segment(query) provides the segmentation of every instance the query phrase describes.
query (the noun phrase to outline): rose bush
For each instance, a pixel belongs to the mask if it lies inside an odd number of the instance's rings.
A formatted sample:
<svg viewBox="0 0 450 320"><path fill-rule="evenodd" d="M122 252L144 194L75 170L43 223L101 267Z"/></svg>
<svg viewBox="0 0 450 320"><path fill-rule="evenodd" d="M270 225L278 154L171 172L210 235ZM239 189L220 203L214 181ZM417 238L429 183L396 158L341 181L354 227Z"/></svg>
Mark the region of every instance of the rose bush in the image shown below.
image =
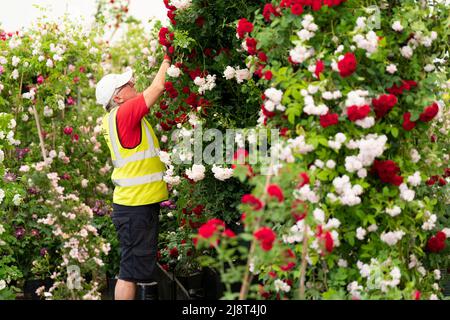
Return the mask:
<svg viewBox="0 0 450 320"><path fill-rule="evenodd" d="M14 248L13 257L25 280L39 278L53 278L55 286L45 297L93 298L97 296L94 283L98 280L97 270L103 270L102 254L108 252L108 246L98 234L97 227L102 227L102 218L110 211L106 205L101 205L102 199L108 199L111 192L108 175L111 168L108 164L100 131L98 118L103 112L95 106L93 99L95 80L101 75L102 45L96 30L87 31L66 21L59 24L41 21L32 29L7 35L0 44L1 60L1 110L11 113L8 128L1 129L4 154L1 191L6 195L1 204L2 212L1 220L10 226L13 237L8 244ZM56 285L66 282L67 267L72 265L79 266L83 290L65 292ZM94 217L92 209L96 209L98 219Z"/></svg>
<svg viewBox="0 0 450 320"><path fill-rule="evenodd" d="M285 138L271 147L274 162L269 175L261 174L260 166L238 166L233 173L255 189L241 199L245 232L235 237L227 236L224 222L208 222L199 228L195 243L216 249L217 258L204 257L205 264L218 266L227 285L227 298L236 298L231 285L242 281L239 297L292 298L338 298L411 299L421 292L421 297L433 299L443 296L439 285L440 269L446 269L448 262L445 239L448 235L448 196L446 190L448 166L448 73L446 56L449 34L444 22L448 17L448 6L439 2L429 7L412 0L400 3L349 1L283 1L265 2L255 14L242 15L229 34L235 36L230 54L248 53L245 60L226 60L221 72L228 83L218 83L220 72L212 73L210 64L221 60L213 54L224 46L196 40L212 18L203 19L202 13L213 7L219 17L223 0L208 5L200 1L192 1L182 9L170 6L173 29L161 28L160 41L176 59L172 72L174 79L165 85L169 101L161 104L161 130L170 132L174 127L182 128L181 135L190 137L193 128L200 123L207 127L229 127L231 116L218 103L228 84L240 83L240 93L247 94L247 105L260 105L258 127L277 128ZM162 157L170 168L166 178L176 189L180 200L185 192L192 202L195 188L206 182L210 171L200 164L190 168L174 165L172 160L180 150L170 151ZM203 43L203 68L196 72L185 66L197 59L191 48ZM208 108L195 104L197 93L192 94L192 86L203 96L210 97ZM236 125L250 126L246 115L239 115L244 120ZM186 99L187 106L179 106L180 96ZM224 120L211 123L211 119L225 115ZM246 266L238 263L243 256L248 260ZM184 17L190 17L190 24L185 26ZM181 202L180 209L186 211L186 202ZM249 249L242 245L242 241L251 243ZM233 108L237 115L240 111L237 103ZM204 108L212 112L198 114Z"/></svg>

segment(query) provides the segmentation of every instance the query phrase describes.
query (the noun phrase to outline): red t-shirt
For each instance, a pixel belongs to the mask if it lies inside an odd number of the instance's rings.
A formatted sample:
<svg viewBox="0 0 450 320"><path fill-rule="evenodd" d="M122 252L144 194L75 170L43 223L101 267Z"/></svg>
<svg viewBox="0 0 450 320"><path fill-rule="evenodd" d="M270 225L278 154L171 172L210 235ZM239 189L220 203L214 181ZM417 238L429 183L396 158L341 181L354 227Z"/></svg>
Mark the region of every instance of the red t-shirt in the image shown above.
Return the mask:
<svg viewBox="0 0 450 320"><path fill-rule="evenodd" d="M136 97L122 104L119 108L117 112L116 124L118 132L119 140L123 148L129 149L133 149L137 147L141 142L141 138L142 132L141 121L146 114L148 114L149 110L146 104L143 94L141 94Z"/></svg>

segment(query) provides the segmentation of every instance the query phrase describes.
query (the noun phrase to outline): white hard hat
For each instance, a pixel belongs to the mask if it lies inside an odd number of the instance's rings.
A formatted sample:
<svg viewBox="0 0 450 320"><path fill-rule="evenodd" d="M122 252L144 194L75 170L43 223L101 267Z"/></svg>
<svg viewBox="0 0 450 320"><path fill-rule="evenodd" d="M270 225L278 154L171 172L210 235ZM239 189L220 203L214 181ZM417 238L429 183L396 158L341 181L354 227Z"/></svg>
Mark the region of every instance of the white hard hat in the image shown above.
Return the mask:
<svg viewBox="0 0 450 320"><path fill-rule="evenodd" d="M96 95L97 103L102 105L105 107L108 105L114 94L115 90L128 83L131 79L133 75L133 71L129 68L125 73L121 74L111 74L107 75L101 79L98 83L96 87Z"/></svg>

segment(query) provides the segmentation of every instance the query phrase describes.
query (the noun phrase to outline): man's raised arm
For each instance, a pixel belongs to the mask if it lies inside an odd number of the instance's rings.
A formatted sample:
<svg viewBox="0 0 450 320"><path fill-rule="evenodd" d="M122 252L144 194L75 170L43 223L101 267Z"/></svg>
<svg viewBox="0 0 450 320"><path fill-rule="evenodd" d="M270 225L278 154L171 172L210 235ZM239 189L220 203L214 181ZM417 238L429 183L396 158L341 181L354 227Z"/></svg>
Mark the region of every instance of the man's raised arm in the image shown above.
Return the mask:
<svg viewBox="0 0 450 320"><path fill-rule="evenodd" d="M144 98L147 106L150 109L151 106L155 104L159 97L163 94L164 90L165 79L166 73L171 63L170 57L167 55L165 55L163 62L157 74L152 83L143 93Z"/></svg>

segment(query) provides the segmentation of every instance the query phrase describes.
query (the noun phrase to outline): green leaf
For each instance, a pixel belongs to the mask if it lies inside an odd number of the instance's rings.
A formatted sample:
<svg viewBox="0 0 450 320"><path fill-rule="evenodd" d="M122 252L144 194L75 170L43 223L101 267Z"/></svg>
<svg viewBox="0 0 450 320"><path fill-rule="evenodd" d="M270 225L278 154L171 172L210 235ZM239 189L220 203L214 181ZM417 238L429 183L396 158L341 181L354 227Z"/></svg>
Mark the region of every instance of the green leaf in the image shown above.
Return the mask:
<svg viewBox="0 0 450 320"><path fill-rule="evenodd" d="M399 131L397 127L393 127L391 130L391 133L394 138L397 138L399 133Z"/></svg>
<svg viewBox="0 0 450 320"><path fill-rule="evenodd" d="M316 176L319 180L324 181L328 181L328 172L325 170L322 171L318 174Z"/></svg>

